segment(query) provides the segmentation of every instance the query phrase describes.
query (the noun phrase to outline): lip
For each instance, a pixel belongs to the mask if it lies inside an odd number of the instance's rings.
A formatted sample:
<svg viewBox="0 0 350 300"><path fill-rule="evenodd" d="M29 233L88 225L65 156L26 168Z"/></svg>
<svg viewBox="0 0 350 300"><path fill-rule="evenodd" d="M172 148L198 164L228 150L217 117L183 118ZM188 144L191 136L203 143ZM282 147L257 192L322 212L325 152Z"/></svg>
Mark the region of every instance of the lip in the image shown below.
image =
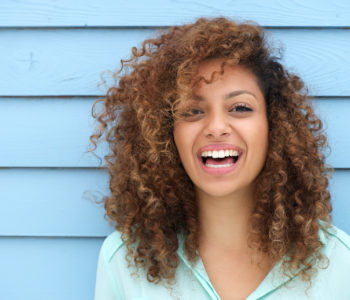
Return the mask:
<svg viewBox="0 0 350 300"><path fill-rule="evenodd" d="M201 167L205 173L212 175L223 175L231 172L236 168L240 161L242 156L243 151L240 147L230 144L211 144L200 148L197 153L198 160ZM237 160L232 166L216 168L206 166L203 162L202 158L200 154L205 151L211 151L214 150L236 150L239 154L239 156Z"/></svg>
<svg viewBox="0 0 350 300"><path fill-rule="evenodd" d="M200 156L202 152L206 151L219 150L234 150L238 151L239 155L240 156L243 152L243 151L240 147L230 144L211 144L204 146L200 148L197 152L197 156L198 154Z"/></svg>

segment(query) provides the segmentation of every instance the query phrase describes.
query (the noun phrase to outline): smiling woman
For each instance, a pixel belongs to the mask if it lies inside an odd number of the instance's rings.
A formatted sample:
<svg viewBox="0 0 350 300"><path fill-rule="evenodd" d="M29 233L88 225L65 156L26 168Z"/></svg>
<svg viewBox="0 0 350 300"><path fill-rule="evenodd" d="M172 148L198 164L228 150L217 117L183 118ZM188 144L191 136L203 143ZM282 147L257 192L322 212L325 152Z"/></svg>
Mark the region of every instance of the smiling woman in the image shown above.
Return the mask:
<svg viewBox="0 0 350 300"><path fill-rule="evenodd" d="M217 197L227 196L231 199L236 198L235 202L239 201L235 195L239 191L247 194L240 196L245 203L252 201L253 182L261 170L265 162L268 143L268 124L265 101L263 93L259 87L256 76L247 69L241 66L228 66L224 71L223 75L214 82L210 84L203 82L193 90L195 100L184 101L183 106L179 108L180 114L174 125L174 140L184 168L194 184L197 195L204 193ZM222 60L212 59L201 64L198 75L209 80L212 73L219 70ZM225 151L235 150L233 157L228 154L225 160ZM187 111L192 112L189 116Z"/></svg>
<svg viewBox="0 0 350 300"><path fill-rule="evenodd" d="M101 124L100 130L90 138L94 145L105 136L112 152L105 159L110 176L111 195L104 199L107 217L115 223L116 231L105 240L100 253L95 299L295 299L350 299L347 276L350 271L350 237L330 223L330 195L328 191L328 173L322 151L326 144L321 122L315 114L303 89L303 82L295 75L288 73L268 49L262 28L248 24L237 24L225 18L201 19L192 24L173 27L156 38L144 41L140 50L133 49L131 58L122 62L122 69L126 67L131 71L120 77L118 86L110 88L104 100L104 110L97 117Z"/></svg>

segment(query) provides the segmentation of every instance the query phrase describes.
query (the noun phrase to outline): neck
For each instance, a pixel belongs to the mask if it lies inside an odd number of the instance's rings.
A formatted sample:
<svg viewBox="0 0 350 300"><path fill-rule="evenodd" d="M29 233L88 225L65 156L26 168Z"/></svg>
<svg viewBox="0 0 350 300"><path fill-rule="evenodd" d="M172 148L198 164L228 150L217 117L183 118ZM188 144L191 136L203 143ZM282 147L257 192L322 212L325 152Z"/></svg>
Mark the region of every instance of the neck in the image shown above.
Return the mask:
<svg viewBox="0 0 350 300"><path fill-rule="evenodd" d="M233 195L222 197L214 197L199 191L197 193L197 198L199 210L200 233L199 236L199 245L213 246L228 250L243 251L248 248L247 240L249 229L249 222L253 206L253 197L252 192L250 189L249 191L239 192Z"/></svg>

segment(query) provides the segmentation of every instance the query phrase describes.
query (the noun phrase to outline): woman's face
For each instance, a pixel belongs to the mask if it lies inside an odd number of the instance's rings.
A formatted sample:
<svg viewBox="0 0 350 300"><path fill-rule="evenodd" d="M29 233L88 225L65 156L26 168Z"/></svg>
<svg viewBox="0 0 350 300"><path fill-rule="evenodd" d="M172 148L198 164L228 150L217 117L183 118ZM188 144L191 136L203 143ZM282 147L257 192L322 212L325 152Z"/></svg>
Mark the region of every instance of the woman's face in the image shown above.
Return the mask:
<svg viewBox="0 0 350 300"><path fill-rule="evenodd" d="M253 188L253 182L262 169L265 162L268 146L268 122L266 112L265 100L261 90L258 85L256 77L249 69L239 66L227 66L223 75L209 85L202 81L194 88L194 96L180 105L179 112L182 117L174 123L174 139L183 165L188 175L196 187L197 191L215 197L233 196L237 193L247 192ZM220 69L221 59L213 59L200 64L199 74L209 80L212 72Z"/></svg>

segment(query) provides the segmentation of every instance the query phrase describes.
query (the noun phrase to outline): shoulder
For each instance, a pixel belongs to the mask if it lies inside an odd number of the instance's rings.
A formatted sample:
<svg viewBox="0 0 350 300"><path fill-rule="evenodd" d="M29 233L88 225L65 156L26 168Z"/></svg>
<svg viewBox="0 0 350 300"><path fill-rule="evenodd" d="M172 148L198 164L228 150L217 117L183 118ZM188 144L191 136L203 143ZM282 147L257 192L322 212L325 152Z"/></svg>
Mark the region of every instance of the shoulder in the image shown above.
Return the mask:
<svg viewBox="0 0 350 300"><path fill-rule="evenodd" d="M336 226L332 224L329 227L325 226L323 222L320 222L320 239L321 241L324 245L324 250L329 253L325 253L326 255L329 254L335 250L334 248L335 248L350 256L350 236L342 230L340 229Z"/></svg>
<svg viewBox="0 0 350 300"><path fill-rule="evenodd" d="M122 234L117 231L115 231L106 237L102 245L101 249L101 253L104 257L107 262L110 262L114 256L120 252L123 247L125 243L122 238Z"/></svg>
<svg viewBox="0 0 350 300"><path fill-rule="evenodd" d="M321 226L320 235L320 239L324 246L323 247L322 252L328 259L329 264L326 272L330 281L335 281L333 285L340 285L344 288L348 289L348 284L347 279L345 280L350 272L350 236L342 230L335 226L336 225L332 225L327 228Z"/></svg>

